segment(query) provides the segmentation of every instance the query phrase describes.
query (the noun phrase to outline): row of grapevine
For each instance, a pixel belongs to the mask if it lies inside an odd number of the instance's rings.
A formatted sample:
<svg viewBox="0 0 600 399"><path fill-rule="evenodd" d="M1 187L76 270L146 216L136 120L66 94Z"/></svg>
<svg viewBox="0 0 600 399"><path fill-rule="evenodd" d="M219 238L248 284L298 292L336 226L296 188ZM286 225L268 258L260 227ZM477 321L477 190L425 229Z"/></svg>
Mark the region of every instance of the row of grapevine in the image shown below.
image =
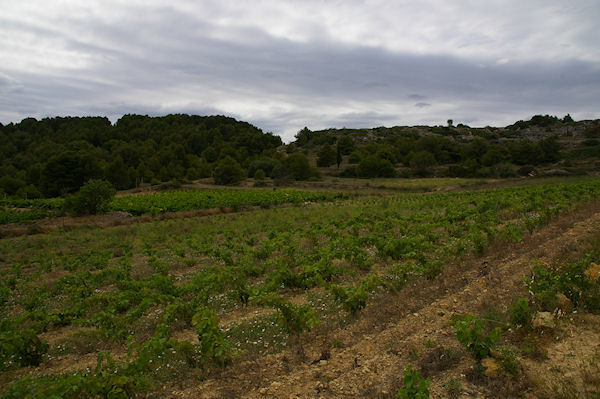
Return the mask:
<svg viewBox="0 0 600 399"><path fill-rule="evenodd" d="M198 219L190 218L102 229L82 230L0 240L0 358L2 371L40 363L60 353L77 353L79 342L85 339L87 352L126 345L132 355L129 360L111 365L125 386L117 387L129 395L143 389L141 382L160 383L193 367L221 366L260 347L261 351L275 350L285 343L285 337L303 332L328 317L357 314L378 290L398 290L411 279L435 278L452 259L483 252L494 240L518 241L556 215L600 197L600 180L571 183L445 194L409 194L331 202L318 207L304 205ZM274 314L258 321L234 323L222 330L218 317L247 306L272 308ZM47 394L67 383L59 376L45 380L21 379L8 392L38 389ZM68 325L77 331L60 343L47 346L39 337ZM319 292L319 306L293 304L285 298L300 292ZM102 379L103 359L96 373L78 374L78 390L90 384L111 384ZM175 340L175 333L187 330L197 331L198 343ZM23 360L26 348L34 348L35 356ZM24 344L15 337L30 337Z"/></svg>

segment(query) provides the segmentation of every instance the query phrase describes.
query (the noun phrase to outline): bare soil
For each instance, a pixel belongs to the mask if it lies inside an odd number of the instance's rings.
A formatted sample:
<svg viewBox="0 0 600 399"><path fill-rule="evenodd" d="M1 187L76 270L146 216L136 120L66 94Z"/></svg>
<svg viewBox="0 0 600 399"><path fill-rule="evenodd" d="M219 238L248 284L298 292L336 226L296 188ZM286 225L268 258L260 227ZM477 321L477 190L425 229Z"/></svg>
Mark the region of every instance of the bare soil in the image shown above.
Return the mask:
<svg viewBox="0 0 600 399"><path fill-rule="evenodd" d="M568 315L559 320L556 330L546 332L542 340L547 357L536 360L519 358L522 368L521 377L480 378L473 371L474 361L457 342L450 322L453 315L480 314L491 308L503 313L514 299L527 294L521 278L531 272L533 259L548 263L557 262L582 251L582 243L600 230L600 208L594 205L557 219L546 227L526 237L522 243L512 244L499 243L482 257L459 260L446 268L445 272L433 281L418 280L411 283L399 293L382 295L363 310L356 319L342 325L324 324L302 337L297 345L280 353L239 361L222 370L175 382L173 386L156 393L158 397L228 398L393 398L401 386L404 369L411 363L430 378L432 398L461 397L495 398L500 397L553 397L553 389L560 386L565 376L578 376L581 385L598 377L582 372L582 364L587 364L598 354L600 318L590 315ZM460 392L453 392L442 384L455 379L461 386ZM521 331L509 331L505 339L509 341ZM491 273L482 273L484 261Z"/></svg>

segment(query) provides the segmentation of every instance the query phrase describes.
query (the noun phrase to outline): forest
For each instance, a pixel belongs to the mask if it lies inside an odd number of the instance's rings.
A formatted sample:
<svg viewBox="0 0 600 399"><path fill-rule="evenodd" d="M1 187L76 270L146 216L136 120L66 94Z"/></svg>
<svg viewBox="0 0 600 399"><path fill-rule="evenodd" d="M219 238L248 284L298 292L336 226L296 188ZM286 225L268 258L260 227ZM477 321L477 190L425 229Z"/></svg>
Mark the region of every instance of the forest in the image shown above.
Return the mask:
<svg viewBox="0 0 600 399"><path fill-rule="evenodd" d="M0 160L0 191L9 196L32 198L62 196L75 191L89 179L106 179L117 189L127 189L145 182L149 183L179 179L195 179L212 176L214 170L221 160L229 159L228 165L247 168L252 160L281 146L281 138L272 134L266 134L251 124L222 116L193 116L180 114L161 117L126 115L113 124L106 117L58 117L39 120L28 118L19 123L0 126Z"/></svg>
<svg viewBox="0 0 600 399"><path fill-rule="evenodd" d="M111 183L115 189L120 190L164 182L185 182L205 178L218 185L234 185L248 178L259 180L257 186L267 186L263 179L270 177L275 185L288 185L297 180L319 180L325 175L344 178L411 177L490 177L503 178L536 174L538 169L551 169L555 174L585 174L598 168L600 121L575 121L568 115L561 119L554 116L539 115L503 128L472 128L463 124L454 125L450 119L447 126L380 127L369 129L332 129L313 131L305 127L297 133L294 142L284 145L279 136L264 132L251 124L223 116L202 116L178 114L159 117L125 115L113 124L105 117L58 117L39 120L28 118L14 124L0 125L0 196L5 198L24 199L63 197L76 191L89 179L102 179Z"/></svg>

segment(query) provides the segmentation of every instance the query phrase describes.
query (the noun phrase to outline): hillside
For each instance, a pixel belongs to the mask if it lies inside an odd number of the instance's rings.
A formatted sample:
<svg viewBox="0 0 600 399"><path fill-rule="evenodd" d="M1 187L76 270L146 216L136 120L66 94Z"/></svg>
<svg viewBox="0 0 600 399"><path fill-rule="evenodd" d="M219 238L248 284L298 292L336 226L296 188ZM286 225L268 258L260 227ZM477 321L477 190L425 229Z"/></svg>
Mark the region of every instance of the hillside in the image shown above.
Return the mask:
<svg viewBox="0 0 600 399"><path fill-rule="evenodd" d="M282 144L280 138L271 134L266 134L251 124L222 116L194 116L178 114L161 117L152 117L137 115L125 115L113 125L106 117L58 117L39 120L28 118L16 124L0 125L0 194L20 198L54 197L75 191L90 178L109 180L118 189L127 189L146 183L156 183L174 180L192 180L211 176L221 160L229 160L245 167L253 160L274 150Z"/></svg>
<svg viewBox="0 0 600 399"><path fill-rule="evenodd" d="M600 120L573 121L569 115L562 119L556 117L536 115L528 121L520 121L505 127L472 128L462 124L453 127L451 120L447 126L411 126L381 127L369 129L332 129L313 131L305 128L297 134L295 142L288 145L288 151L299 151L304 153L317 164L323 167L322 173L344 177L404 177L427 176L470 177L509 177L528 174L565 175L596 173L600 171Z"/></svg>
<svg viewBox="0 0 600 399"><path fill-rule="evenodd" d="M251 124L222 116L171 115L160 117L125 115L114 124L102 117L25 119L19 123L0 126L0 197L23 199L64 196L75 191L89 179L104 179L120 190L163 184L167 188L204 179L203 184L236 185L247 179L258 187L290 185L298 181L317 181L331 177L385 178L392 177L458 177L503 178L531 175L586 175L600 173L600 120L575 122L568 116L562 119L550 116L539 116L504 127L472 128L461 124L442 127L414 126L381 127L369 129L331 129L313 132L306 128L298 132L295 142L283 146L280 137L262 131Z"/></svg>

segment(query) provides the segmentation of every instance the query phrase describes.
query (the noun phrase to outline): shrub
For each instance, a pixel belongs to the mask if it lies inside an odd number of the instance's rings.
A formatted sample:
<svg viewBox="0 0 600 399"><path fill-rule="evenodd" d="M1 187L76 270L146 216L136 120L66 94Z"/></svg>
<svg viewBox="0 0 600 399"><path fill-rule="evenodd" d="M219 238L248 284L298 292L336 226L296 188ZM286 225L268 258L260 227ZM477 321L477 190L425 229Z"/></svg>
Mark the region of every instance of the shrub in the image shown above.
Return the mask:
<svg viewBox="0 0 600 399"><path fill-rule="evenodd" d="M484 333L481 320L477 316L467 315L466 316L457 318L454 324L454 328L459 342L478 360L480 360L489 356L491 351L499 340L499 332L495 329L488 334Z"/></svg>
<svg viewBox="0 0 600 399"><path fill-rule="evenodd" d="M332 165L336 162L336 153L332 146L326 144L322 148L317 155L317 166L322 167L328 167Z"/></svg>
<svg viewBox="0 0 600 399"><path fill-rule="evenodd" d="M224 334L219 327L219 320L214 311L204 308L193 316L192 323L196 329L200 343L200 350L202 354L210 358L222 366L226 365L229 361L231 348L230 344L226 339Z"/></svg>
<svg viewBox="0 0 600 399"><path fill-rule="evenodd" d="M533 317L533 310L529 306L528 300L525 298L520 298L512 304L509 308L509 312L510 322L514 325L518 325L526 327L531 325Z"/></svg>
<svg viewBox="0 0 600 399"><path fill-rule="evenodd" d="M243 180L246 175L244 171L236 160L229 156L227 156L220 161L219 161L218 165L213 172L213 176L215 184L220 185L233 185L237 184Z"/></svg>
<svg viewBox="0 0 600 399"><path fill-rule="evenodd" d="M109 181L93 179L90 180L81 187L77 193L68 196L65 201L64 208L67 212L77 215L94 214L106 211L110 202L115 195L116 191Z"/></svg>
<svg viewBox="0 0 600 399"><path fill-rule="evenodd" d="M0 370L10 369L12 365L25 366L38 366L41 362L48 349L48 344L38 338L33 330L28 329L15 332L2 332L0 335Z"/></svg>
<svg viewBox="0 0 600 399"><path fill-rule="evenodd" d="M343 306L345 310L354 315L366 306L367 298L367 292L362 286L354 287L345 287L336 285L332 285L330 289L334 296L335 300Z"/></svg>
<svg viewBox="0 0 600 399"><path fill-rule="evenodd" d="M264 171L262 169L258 169L254 174L254 179L257 180L264 180L266 176Z"/></svg>
<svg viewBox="0 0 600 399"><path fill-rule="evenodd" d="M430 397L429 388L430 383L429 379L422 378L418 370L414 369L410 364L404 372L404 387L399 390L396 397L402 399L427 399Z"/></svg>
<svg viewBox="0 0 600 399"><path fill-rule="evenodd" d="M388 160L379 158L373 155L370 155L361 160L356 170L357 176L363 178L390 177L394 177L396 173L395 169L392 163Z"/></svg>

